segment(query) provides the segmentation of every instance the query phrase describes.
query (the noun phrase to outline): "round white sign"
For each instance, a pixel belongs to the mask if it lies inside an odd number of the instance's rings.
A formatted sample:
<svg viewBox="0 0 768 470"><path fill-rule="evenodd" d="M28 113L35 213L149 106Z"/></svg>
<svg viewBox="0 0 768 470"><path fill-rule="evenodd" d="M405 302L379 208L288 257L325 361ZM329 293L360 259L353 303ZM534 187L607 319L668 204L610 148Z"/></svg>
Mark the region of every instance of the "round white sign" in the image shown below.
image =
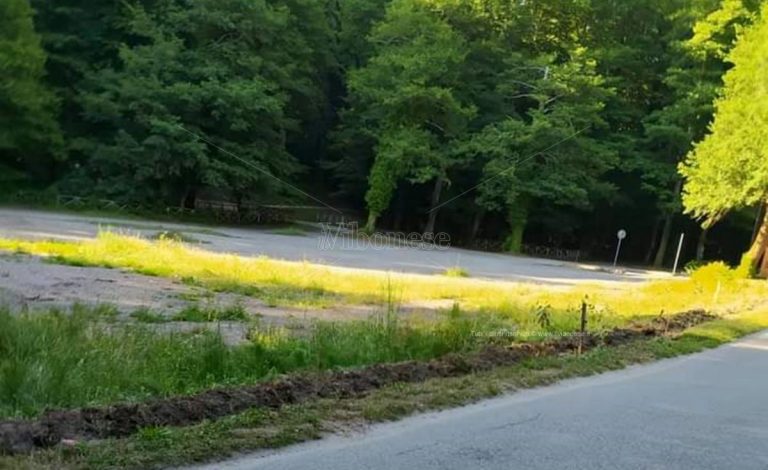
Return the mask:
<svg viewBox="0 0 768 470"><path fill-rule="evenodd" d="M619 230L617 234L618 239L621 240L625 239L627 237L627 233L626 230L622 230Z"/></svg>

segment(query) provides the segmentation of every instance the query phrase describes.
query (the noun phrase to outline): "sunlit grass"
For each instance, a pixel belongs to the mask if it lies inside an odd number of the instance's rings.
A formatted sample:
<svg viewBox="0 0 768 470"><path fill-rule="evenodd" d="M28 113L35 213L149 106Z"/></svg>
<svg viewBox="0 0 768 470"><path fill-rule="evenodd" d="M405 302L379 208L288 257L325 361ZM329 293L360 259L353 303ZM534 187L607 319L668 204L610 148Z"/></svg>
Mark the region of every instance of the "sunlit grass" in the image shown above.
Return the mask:
<svg viewBox="0 0 768 470"><path fill-rule="evenodd" d="M455 266L446 269L442 274L447 277L464 278L470 277L469 272L465 269L459 266Z"/></svg>
<svg viewBox="0 0 768 470"><path fill-rule="evenodd" d="M238 304L223 308L217 308L201 306L197 304L191 304L175 314L172 318L175 321L197 322L198 323L206 322L229 321L248 321L249 315L242 306Z"/></svg>
<svg viewBox="0 0 768 470"><path fill-rule="evenodd" d="M492 320L463 314L458 310L432 322L415 325L400 320L393 310L366 319L339 323L316 322L301 336L292 335L282 328L254 328L247 342L229 347L217 331L201 331L188 333L159 331L146 324L118 322L113 309L76 306L70 312L58 311L15 313L0 307L0 418L11 416L33 416L47 408L69 408L192 393L217 386L247 384L295 371L335 369L406 360L426 360L447 354L472 351L485 340L475 333L498 326ZM185 321L210 321L209 311L194 310L182 314ZM138 316L151 323L163 321L146 311L141 311Z"/></svg>
<svg viewBox="0 0 768 470"><path fill-rule="evenodd" d="M217 290L240 293L264 299L270 305L294 305L317 308L343 303L352 304L386 304L393 290L399 302L446 300L458 302L463 310L482 311L518 320L522 324L533 321L532 312L537 306L546 305L551 309L553 323L577 321L570 313L576 311L585 298L596 322L611 323L627 317L671 313L692 308L723 309L737 309L746 304L763 300L768 293L768 283L725 278L674 279L638 284L599 284L556 287L459 277L421 275L334 267L315 264L210 252L167 239L153 241L105 232L95 239L79 242L49 241L31 241L0 239L0 250L44 256L55 262L84 266L101 266L130 269L142 274L175 278L184 282Z"/></svg>

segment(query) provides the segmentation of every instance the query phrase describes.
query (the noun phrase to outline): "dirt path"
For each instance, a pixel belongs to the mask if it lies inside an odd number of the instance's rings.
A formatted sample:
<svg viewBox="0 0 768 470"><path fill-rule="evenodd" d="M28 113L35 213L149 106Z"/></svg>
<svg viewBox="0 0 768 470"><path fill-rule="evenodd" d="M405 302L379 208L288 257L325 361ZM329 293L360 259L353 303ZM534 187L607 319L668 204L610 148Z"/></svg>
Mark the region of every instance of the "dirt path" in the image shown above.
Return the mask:
<svg viewBox="0 0 768 470"><path fill-rule="evenodd" d="M236 294L211 292L203 288L186 285L169 278L146 276L116 269L85 267L51 264L33 256L0 254L0 306L9 306L13 311L58 308L67 309L77 303L91 306L104 305L114 306L123 320L132 321L130 314L139 309L148 309L168 318L191 305L214 309L223 309L237 305L266 326L286 326L298 331L314 320L328 320L339 321L366 318L382 308L370 305L341 305L323 309L307 309L269 306L258 299ZM225 322L223 330L228 343L236 343L243 340L249 327L245 322ZM443 306L438 303L423 304L403 305L401 312L407 315L430 315ZM155 325L160 329L184 330L201 327L200 323L171 322Z"/></svg>

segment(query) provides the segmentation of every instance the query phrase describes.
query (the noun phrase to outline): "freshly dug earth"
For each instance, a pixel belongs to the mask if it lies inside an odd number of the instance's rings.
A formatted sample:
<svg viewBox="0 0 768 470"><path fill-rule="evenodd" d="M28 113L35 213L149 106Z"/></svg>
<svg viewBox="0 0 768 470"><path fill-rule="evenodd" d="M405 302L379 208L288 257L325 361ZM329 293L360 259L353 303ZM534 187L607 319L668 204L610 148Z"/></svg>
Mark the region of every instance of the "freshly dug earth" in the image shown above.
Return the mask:
<svg viewBox="0 0 768 470"><path fill-rule="evenodd" d="M45 412L38 420L17 420L0 422L0 452L11 453L29 452L37 448L54 446L65 440L81 440L127 436L144 427L157 426L182 426L239 413L254 407L274 408L317 398L333 397L342 398L357 397L386 385L398 382L419 382L434 378L458 376L513 364L527 358L572 352L578 349L580 344L586 349L601 345L617 345L641 338L675 334L716 317L703 311L695 310L668 317L659 317L650 322L610 331L600 335L576 335L543 342L517 344L505 347L488 347L476 353L461 355L455 354L424 362L413 361L376 365L354 370L286 376L280 380L248 386L216 389L190 396L166 398L135 404L120 404L104 407Z"/></svg>

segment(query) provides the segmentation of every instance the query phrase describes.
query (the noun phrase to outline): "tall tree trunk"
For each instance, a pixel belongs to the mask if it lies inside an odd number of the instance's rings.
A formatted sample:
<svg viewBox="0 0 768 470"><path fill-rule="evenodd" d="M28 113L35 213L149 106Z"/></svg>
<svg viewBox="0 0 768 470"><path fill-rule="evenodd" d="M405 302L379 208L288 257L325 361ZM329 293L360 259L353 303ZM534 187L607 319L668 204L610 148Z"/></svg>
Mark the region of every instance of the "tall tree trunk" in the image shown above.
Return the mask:
<svg viewBox="0 0 768 470"><path fill-rule="evenodd" d="M519 201L509 209L508 220L511 229L510 233L505 241L504 246L505 251L513 253L520 253L522 249L522 245L524 234L528 219L528 210L527 203L523 201Z"/></svg>
<svg viewBox="0 0 768 470"><path fill-rule="evenodd" d="M672 228L672 224L675 213L668 213L664 221L664 226L661 239L659 245L658 250L655 257L653 266L657 268L662 267L667 250ZM680 195L683 183L682 179L678 179L675 184L674 193L676 197Z"/></svg>
<svg viewBox="0 0 768 470"><path fill-rule="evenodd" d="M762 203L758 206L758 210L755 219L752 235L750 241L753 242L757 236L760 228L764 213L768 211L768 203Z"/></svg>
<svg viewBox="0 0 768 470"><path fill-rule="evenodd" d="M701 262L704 258L706 247L707 239L709 228L703 228L698 240L696 250L696 261Z"/></svg>
<svg viewBox="0 0 768 470"><path fill-rule="evenodd" d="M479 208L475 213L470 233L469 240L470 245L474 244L475 241L479 232L480 227L483 219L485 215L485 209Z"/></svg>
<svg viewBox="0 0 768 470"><path fill-rule="evenodd" d="M758 271L760 276L764 278L768 278L768 242L763 248L763 254L761 266Z"/></svg>
<svg viewBox="0 0 768 470"><path fill-rule="evenodd" d="M430 234L434 232L436 220L438 213L438 209L437 209L444 184L445 179L441 176L436 179L432 194L430 206L430 211L428 215L427 223L423 233Z"/></svg>
<svg viewBox="0 0 768 470"><path fill-rule="evenodd" d="M745 270L747 274L757 273L762 277L768 277L768 211L765 211L761 225L757 232L753 242L750 248L745 254L742 259L740 270Z"/></svg>
<svg viewBox="0 0 768 470"><path fill-rule="evenodd" d="M665 217L664 222L664 226L662 232L661 239L654 260L653 266L656 268L660 268L663 264L671 234L673 216L674 215L670 214Z"/></svg>
<svg viewBox="0 0 768 470"><path fill-rule="evenodd" d="M650 243L646 252L644 259L644 264L646 265L650 264L655 252L660 227L661 227L662 218L656 218L652 231Z"/></svg>
<svg viewBox="0 0 768 470"><path fill-rule="evenodd" d="M363 230L365 232L369 234L373 233L375 230L376 223L378 216L379 215L372 211L369 211L367 222Z"/></svg>
<svg viewBox="0 0 768 470"><path fill-rule="evenodd" d="M196 188L191 185L186 185L181 198L179 207L182 209L195 209L196 195Z"/></svg>

